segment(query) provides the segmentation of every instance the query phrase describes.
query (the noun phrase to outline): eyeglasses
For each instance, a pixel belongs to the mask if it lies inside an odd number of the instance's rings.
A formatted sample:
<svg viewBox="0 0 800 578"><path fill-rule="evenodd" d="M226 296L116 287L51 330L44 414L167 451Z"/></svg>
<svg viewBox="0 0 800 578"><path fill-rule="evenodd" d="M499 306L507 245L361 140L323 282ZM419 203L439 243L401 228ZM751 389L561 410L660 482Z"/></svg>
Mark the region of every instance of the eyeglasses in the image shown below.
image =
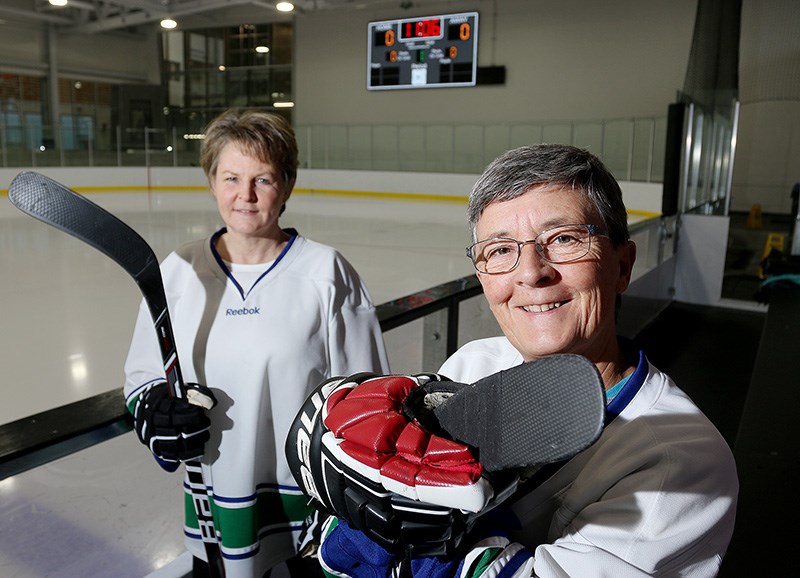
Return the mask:
<svg viewBox="0 0 800 578"><path fill-rule="evenodd" d="M478 272L492 275L506 273L515 269L519 263L521 250L524 245L533 244L543 260L555 264L568 263L580 259L590 252L592 236L608 236L604 229L592 224L566 224L539 233L533 240L521 241L510 238L499 237L477 242L466 249L466 253Z"/></svg>

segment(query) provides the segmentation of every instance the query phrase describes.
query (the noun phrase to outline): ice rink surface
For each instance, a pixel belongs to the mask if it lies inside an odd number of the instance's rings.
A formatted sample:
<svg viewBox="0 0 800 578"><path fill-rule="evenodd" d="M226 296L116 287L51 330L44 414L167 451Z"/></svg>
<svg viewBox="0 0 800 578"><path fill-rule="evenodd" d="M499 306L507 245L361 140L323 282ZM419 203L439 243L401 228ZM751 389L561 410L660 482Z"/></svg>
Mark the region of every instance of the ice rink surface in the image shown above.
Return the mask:
<svg viewBox="0 0 800 578"><path fill-rule="evenodd" d="M13 208L7 197L0 197L0 259L4 272L0 286L0 302L3 313L2 333L4 346L0 352L0 366L5 368L7 381L16 385L5 403L0 405L0 424L122 386L122 368L141 294L125 270L90 246ZM356 268L367 283L376 305L472 273L472 267L463 252L468 240L464 204L363 199L306 194L294 194L280 223L285 227L295 227L302 235L337 248ZM101 193L87 196L131 226L149 243L160 260L182 243L209 235L222 225L210 194L198 192L171 192L167 193Z"/></svg>

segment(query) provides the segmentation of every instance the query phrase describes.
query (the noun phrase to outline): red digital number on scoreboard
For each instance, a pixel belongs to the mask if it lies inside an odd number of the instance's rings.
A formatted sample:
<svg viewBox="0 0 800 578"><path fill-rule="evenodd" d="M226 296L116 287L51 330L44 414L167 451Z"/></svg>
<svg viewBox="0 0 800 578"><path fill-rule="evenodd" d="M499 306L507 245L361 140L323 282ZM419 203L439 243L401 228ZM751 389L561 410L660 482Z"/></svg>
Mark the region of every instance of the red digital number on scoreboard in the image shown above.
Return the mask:
<svg viewBox="0 0 800 578"><path fill-rule="evenodd" d="M440 37L442 33L442 22L440 18L431 18L429 19L424 19L405 21L401 23L400 30L400 41L418 38L433 38Z"/></svg>

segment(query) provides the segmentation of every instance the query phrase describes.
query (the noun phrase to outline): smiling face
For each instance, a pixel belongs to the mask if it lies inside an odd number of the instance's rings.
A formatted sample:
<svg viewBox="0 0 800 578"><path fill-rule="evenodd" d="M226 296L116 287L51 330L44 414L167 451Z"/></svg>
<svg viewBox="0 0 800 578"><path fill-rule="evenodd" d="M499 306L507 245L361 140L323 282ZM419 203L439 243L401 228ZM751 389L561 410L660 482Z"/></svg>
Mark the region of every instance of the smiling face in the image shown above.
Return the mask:
<svg viewBox="0 0 800 578"><path fill-rule="evenodd" d="M236 142L229 142L222 149L219 155L215 174L209 177L209 182L212 193L216 200L219 212L228 230L229 235L241 240L254 239L280 239L281 231L278 222L282 207L288 198L294 183L285 183L283 176L270 165L247 153Z"/></svg>
<svg viewBox="0 0 800 578"><path fill-rule="evenodd" d="M542 259L532 243L523 247L518 267L510 272L497 275L478 274L486 299L503 332L526 361L557 353L573 353L585 356L597 363L613 360L617 354L615 311L616 296L627 288L635 256L635 246L631 241L615 249L607 237L596 236L591 238L591 249L585 257L570 263L552 264ZM478 241L502 236L523 241L533 239L543 231L564 224L593 224L602 227L603 223L590 201L581 191L558 185L544 185L533 187L515 199L488 204L477 222L476 233Z"/></svg>

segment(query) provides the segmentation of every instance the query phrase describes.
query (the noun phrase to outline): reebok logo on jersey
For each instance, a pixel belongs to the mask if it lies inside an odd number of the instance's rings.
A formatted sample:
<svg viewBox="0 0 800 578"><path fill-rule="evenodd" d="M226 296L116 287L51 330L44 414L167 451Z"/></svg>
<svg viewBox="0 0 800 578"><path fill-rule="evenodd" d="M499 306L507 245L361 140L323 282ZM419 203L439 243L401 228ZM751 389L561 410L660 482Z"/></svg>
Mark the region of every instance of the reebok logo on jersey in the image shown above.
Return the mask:
<svg viewBox="0 0 800 578"><path fill-rule="evenodd" d="M227 308L225 315L228 316L241 316L256 315L260 315L260 307L255 307L251 308L245 308L235 309Z"/></svg>

